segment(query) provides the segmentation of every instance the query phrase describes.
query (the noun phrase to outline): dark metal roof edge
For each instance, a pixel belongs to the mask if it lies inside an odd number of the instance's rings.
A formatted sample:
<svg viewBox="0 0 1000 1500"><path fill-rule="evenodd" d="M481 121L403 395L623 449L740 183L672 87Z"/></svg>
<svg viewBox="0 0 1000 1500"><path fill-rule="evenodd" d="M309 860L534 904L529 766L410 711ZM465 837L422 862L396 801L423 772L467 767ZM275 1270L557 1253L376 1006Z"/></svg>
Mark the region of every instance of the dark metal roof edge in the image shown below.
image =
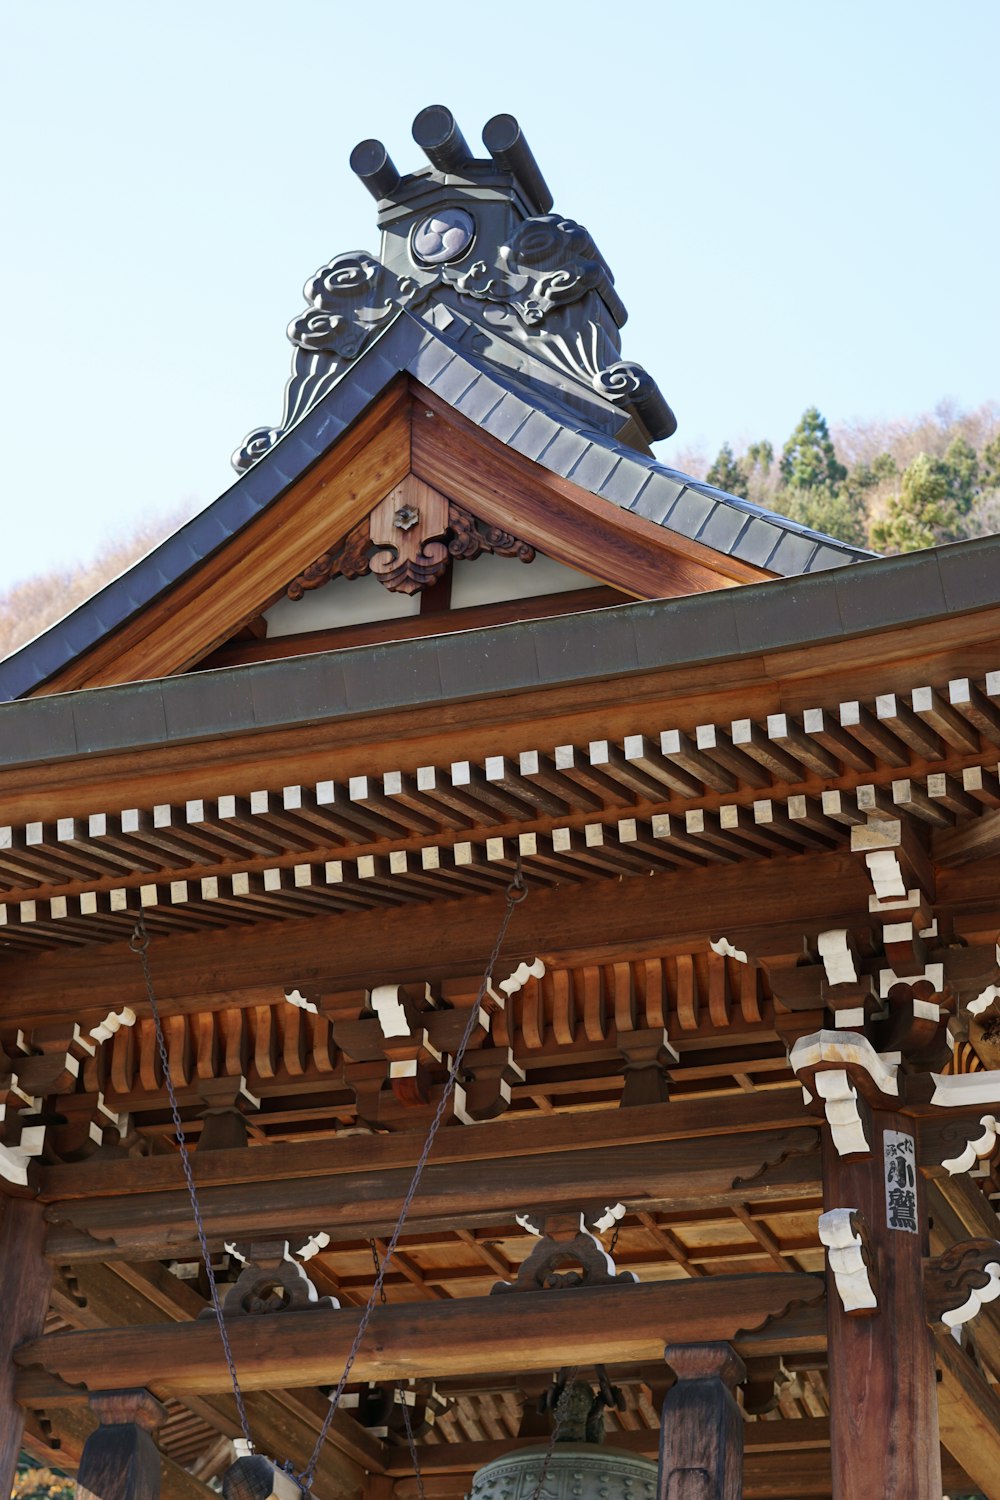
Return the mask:
<svg viewBox="0 0 1000 1500"><path fill-rule="evenodd" d="M78 757L340 720L434 703L470 701L485 693L512 693L721 661L790 648L803 648L997 605L1000 535L820 573L668 600L632 603L596 611L292 658L113 687L84 690L0 705L0 767L58 762Z"/></svg>
<svg viewBox="0 0 1000 1500"><path fill-rule="evenodd" d="M783 576L839 567L872 556L674 470L582 423L579 415L544 397L541 388L529 398L515 377L508 382L499 367L481 365L469 351L451 344L433 328L403 310L327 394L265 456L195 517L56 623L0 662L0 703L31 692L190 573L290 487L372 403L398 374L410 373L483 430L589 492L714 549ZM483 403L483 386L496 398Z"/></svg>

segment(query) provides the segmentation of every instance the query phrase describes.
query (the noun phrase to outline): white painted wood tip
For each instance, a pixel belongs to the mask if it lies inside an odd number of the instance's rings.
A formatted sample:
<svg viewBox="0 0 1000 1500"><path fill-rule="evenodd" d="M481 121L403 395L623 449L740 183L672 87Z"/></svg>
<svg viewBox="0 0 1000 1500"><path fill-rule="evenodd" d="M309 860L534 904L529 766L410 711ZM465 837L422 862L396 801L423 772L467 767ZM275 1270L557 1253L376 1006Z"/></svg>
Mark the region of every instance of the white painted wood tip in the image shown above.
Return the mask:
<svg viewBox="0 0 1000 1500"><path fill-rule="evenodd" d="M717 940L709 942L710 950L720 956L732 958L744 964L748 962L748 957L746 951L736 948L726 937L722 937Z"/></svg>
<svg viewBox="0 0 1000 1500"><path fill-rule="evenodd" d="M298 988L284 992L284 997L287 1002L308 1013L313 1014L318 1014L318 1009L316 1004L304 997Z"/></svg>
<svg viewBox="0 0 1000 1500"><path fill-rule="evenodd" d="M129 1007L124 1007L120 1012L110 1012L98 1026L91 1029L89 1035L98 1043L103 1043L115 1035L120 1029L134 1026L136 1021L135 1012Z"/></svg>

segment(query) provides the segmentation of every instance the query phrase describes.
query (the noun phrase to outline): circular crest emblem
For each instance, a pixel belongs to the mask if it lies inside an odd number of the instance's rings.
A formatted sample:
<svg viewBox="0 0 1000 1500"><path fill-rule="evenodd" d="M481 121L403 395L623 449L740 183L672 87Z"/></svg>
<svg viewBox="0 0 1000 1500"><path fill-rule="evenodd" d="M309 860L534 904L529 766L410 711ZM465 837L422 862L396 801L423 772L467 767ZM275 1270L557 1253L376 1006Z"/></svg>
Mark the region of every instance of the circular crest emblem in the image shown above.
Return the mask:
<svg viewBox="0 0 1000 1500"><path fill-rule="evenodd" d="M470 214L459 208L445 208L427 217L416 226L412 233L411 242L412 253L416 261L425 265L438 265L460 259L471 246L475 233L475 224Z"/></svg>

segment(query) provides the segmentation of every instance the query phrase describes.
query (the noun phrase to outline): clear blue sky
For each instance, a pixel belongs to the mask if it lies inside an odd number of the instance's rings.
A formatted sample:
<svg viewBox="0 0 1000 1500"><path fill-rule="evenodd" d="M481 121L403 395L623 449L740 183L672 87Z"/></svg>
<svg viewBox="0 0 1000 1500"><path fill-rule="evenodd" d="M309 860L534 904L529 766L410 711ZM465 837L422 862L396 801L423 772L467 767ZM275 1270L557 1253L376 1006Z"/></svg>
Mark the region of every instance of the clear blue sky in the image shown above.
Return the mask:
<svg viewBox="0 0 1000 1500"><path fill-rule="evenodd" d="M422 160L409 135L413 114L429 102L448 103L476 148L485 119L502 109L517 114L562 212L587 224L612 267L630 314L624 353L648 365L680 417L680 433L659 454L762 435L782 443L806 404L817 403L831 420L914 414L948 396L969 407L1000 395L997 287L1000 7L995 0L959 0L947 9L926 0L718 0L510 5L340 4L318 0L174 0L166 7L135 0L1 0L0 125L5 226L0 241L3 521L0 585L85 556L141 514L210 500L232 481L227 456L250 427L277 419L290 351L283 335L308 274L339 250L377 247L372 203L346 164L355 141L378 135L404 172Z"/></svg>

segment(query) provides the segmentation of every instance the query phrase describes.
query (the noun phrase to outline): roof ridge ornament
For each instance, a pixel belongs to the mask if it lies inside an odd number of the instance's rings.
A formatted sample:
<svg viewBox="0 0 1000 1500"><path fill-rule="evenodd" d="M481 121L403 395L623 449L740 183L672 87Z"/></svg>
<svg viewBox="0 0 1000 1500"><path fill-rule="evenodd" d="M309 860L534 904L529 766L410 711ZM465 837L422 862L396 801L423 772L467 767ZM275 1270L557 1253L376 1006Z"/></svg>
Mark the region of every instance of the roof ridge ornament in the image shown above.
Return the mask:
<svg viewBox="0 0 1000 1500"><path fill-rule="evenodd" d="M417 114L412 132L429 165L402 177L379 140L365 139L351 152L351 168L377 201L382 241L379 257L361 250L336 255L305 283L306 309L290 323L287 334L295 350L280 424L251 431L232 459L240 473L253 465L337 383L389 323L408 311L432 334L538 393L540 405L557 407L639 449L674 432L677 420L644 367L622 359L619 332L627 317L612 274L589 232L574 220L552 212L552 196L514 116L494 115L482 131L489 159L475 159L450 110L434 104Z"/></svg>

